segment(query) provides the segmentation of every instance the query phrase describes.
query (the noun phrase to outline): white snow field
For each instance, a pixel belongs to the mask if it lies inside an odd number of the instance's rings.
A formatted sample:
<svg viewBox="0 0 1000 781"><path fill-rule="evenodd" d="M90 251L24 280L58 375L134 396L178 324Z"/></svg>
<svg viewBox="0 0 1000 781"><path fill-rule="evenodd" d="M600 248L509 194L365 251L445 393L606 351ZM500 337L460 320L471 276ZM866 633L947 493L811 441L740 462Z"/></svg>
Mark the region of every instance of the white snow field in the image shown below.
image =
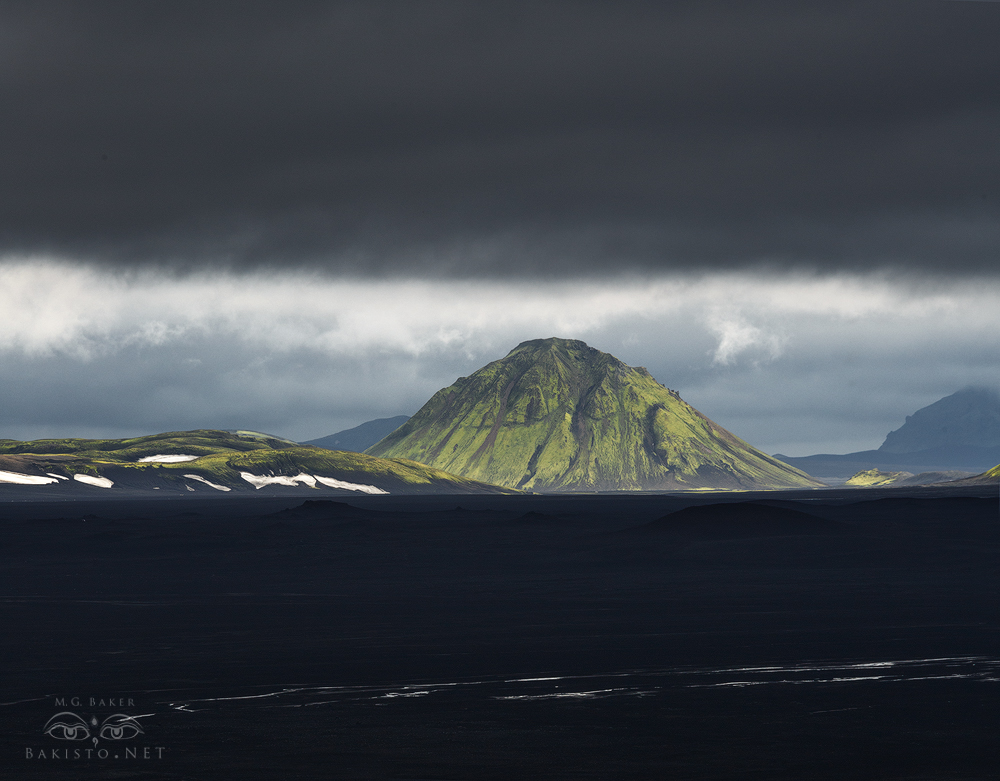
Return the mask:
<svg viewBox="0 0 1000 781"><path fill-rule="evenodd" d="M279 485L291 487L295 487L299 484L304 484L314 489L317 482L329 487L362 492L372 494L388 494L388 492L371 485L356 484L331 478L315 476L305 473L301 473L295 476L270 476L266 475L258 476L248 472L239 472L242 478L259 489L267 485Z"/></svg>
<svg viewBox="0 0 1000 781"><path fill-rule="evenodd" d="M388 494L389 492L371 485L356 484L332 478L318 476L315 476L316 481L328 487L347 490L351 490L363 492L371 494Z"/></svg>
<svg viewBox="0 0 1000 781"><path fill-rule="evenodd" d="M164 455L155 455L139 458L138 463L179 463L197 460L201 456L189 455Z"/></svg>
<svg viewBox="0 0 1000 781"><path fill-rule="evenodd" d="M232 490L228 487L216 484L199 475L191 474L182 475L186 478L201 482L217 490L227 492Z"/></svg>
<svg viewBox="0 0 1000 781"><path fill-rule="evenodd" d="M97 487L106 488L110 488L115 484L110 479L102 477L95 477L83 474L74 474L73 479L79 482Z"/></svg>
<svg viewBox="0 0 1000 781"><path fill-rule="evenodd" d="M9 483L27 485L43 485L59 482L55 477L30 475L6 471L0 471L0 483Z"/></svg>

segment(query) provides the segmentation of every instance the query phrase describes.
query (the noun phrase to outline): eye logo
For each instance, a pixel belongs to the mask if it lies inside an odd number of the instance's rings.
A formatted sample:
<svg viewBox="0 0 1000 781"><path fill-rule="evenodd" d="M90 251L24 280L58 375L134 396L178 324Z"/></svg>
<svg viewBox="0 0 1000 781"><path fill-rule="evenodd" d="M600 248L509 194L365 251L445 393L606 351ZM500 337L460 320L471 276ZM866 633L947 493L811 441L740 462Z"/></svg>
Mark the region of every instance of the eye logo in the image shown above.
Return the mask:
<svg viewBox="0 0 1000 781"><path fill-rule="evenodd" d="M50 718L43 729L43 733L57 740L70 741L84 741L91 739L96 747L100 739L116 741L132 739L145 732L135 719L125 714L112 714L99 723L96 717L92 716L89 722L77 714L70 712L61 712Z"/></svg>

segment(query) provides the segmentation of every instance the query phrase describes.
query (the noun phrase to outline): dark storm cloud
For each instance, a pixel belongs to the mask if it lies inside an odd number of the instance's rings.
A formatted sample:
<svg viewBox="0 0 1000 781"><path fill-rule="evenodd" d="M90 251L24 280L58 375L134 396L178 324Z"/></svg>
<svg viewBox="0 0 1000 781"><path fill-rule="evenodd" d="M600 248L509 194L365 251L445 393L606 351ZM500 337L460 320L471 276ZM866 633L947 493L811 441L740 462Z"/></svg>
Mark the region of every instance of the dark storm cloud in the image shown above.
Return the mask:
<svg viewBox="0 0 1000 781"><path fill-rule="evenodd" d="M0 251L49 254L114 264L165 264L179 267L305 265L362 273L504 274L521 272L738 268L762 264L853 270L879 265L976 271L989 270L1000 249L1000 9L983 2L698 2L660 4L270 3L7 3L0 11L0 97L5 117L0 175Z"/></svg>

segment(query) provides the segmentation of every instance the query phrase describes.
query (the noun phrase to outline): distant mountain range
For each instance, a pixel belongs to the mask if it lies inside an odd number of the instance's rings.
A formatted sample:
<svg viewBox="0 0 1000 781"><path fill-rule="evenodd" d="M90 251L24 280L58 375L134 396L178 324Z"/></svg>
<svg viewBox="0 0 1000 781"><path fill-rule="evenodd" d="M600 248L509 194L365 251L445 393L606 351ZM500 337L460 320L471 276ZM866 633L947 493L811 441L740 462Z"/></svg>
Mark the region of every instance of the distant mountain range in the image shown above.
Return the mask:
<svg viewBox="0 0 1000 781"><path fill-rule="evenodd" d="M751 447L685 403L677 393L658 383L644 368L632 367L579 341L553 338L522 342L503 359L495 361L438 392L409 420L366 451L371 456L409 459L473 479L506 487L538 491L553 491L804 488L820 485L808 475Z"/></svg>
<svg viewBox="0 0 1000 781"><path fill-rule="evenodd" d="M402 415L393 417L377 419L363 423L353 428L338 432L331 435L308 441L301 444L333 450L356 452L363 452L408 421L409 416Z"/></svg>
<svg viewBox="0 0 1000 781"><path fill-rule="evenodd" d="M980 473L1000 463L1000 396L993 390L978 388L965 388L926 407L907 417L903 426L889 433L879 449L838 455L830 454L796 457L774 454L777 458L813 475L823 477L847 477L866 470L923 472L932 471L960 471Z"/></svg>
<svg viewBox="0 0 1000 781"><path fill-rule="evenodd" d="M942 449L972 448L977 451L1000 451L1000 395L989 389L969 387L959 391L915 412L912 416L908 416L900 429L890 432L879 449L880 452L900 454Z"/></svg>
<svg viewBox="0 0 1000 781"><path fill-rule="evenodd" d="M56 439L32 441L0 440L0 494L38 495L92 492L96 489L175 492L282 492L315 489L357 494L470 493L504 492L499 488L409 461L377 458L359 453L341 452L301 445L254 432L201 430L115 440Z"/></svg>
<svg viewBox="0 0 1000 781"><path fill-rule="evenodd" d="M823 485L813 477L850 478L849 486L919 485L976 475L972 481L992 481L1000 470L1000 398L994 391L966 388L917 411L876 450L802 457L765 455L708 419L640 367L632 367L579 341L552 338L529 341L434 395L413 417L382 418L303 444L257 432L201 430L116 440L51 439L28 442L0 439L0 495L73 495L101 490L228 493L314 489L366 494L538 491L586 491L810 488Z"/></svg>

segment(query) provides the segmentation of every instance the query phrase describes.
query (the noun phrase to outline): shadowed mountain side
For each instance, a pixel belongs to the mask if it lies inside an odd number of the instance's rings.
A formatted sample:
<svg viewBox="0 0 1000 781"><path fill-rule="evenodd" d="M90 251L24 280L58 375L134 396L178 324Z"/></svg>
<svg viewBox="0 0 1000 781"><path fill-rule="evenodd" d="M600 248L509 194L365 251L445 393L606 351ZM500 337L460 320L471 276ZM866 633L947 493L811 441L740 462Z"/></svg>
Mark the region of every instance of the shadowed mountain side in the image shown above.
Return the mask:
<svg viewBox="0 0 1000 781"><path fill-rule="evenodd" d="M409 416L402 415L388 418L377 419L363 423L358 426L316 439L308 441L301 444L335 450L358 452L363 452L408 421Z"/></svg>
<svg viewBox="0 0 1000 781"><path fill-rule="evenodd" d="M967 446L949 446L908 453L894 453L877 450L861 451L845 454L821 454L799 457L775 454L775 458L817 477L850 477L859 472L871 469L886 471L906 471L914 474L931 471L953 471L980 472L1000 463L1000 448L991 448Z"/></svg>
<svg viewBox="0 0 1000 781"><path fill-rule="evenodd" d="M907 417L903 426L889 433L879 449L843 454L821 454L799 457L774 454L776 458L817 477L850 477L860 472L876 469L886 472L910 472L914 474L933 472L981 472L1000 462L1000 397L994 390L979 388L966 388L921 409ZM919 484L928 482L926 478Z"/></svg>
<svg viewBox="0 0 1000 781"><path fill-rule="evenodd" d="M970 472L960 472L957 470L950 470L946 472L922 472L911 477L906 477L892 484L896 486L923 485L934 485L938 483L948 483L958 480L963 480L974 475Z"/></svg>
<svg viewBox="0 0 1000 781"><path fill-rule="evenodd" d="M581 341L551 338L523 342L509 354L438 392L405 424L365 452L375 456L412 459L460 475L507 487L538 491L579 491L803 488L821 485L809 476L749 446L681 400L678 394L658 383L643 367L629 367L613 356L591 348Z"/></svg>
<svg viewBox="0 0 1000 781"><path fill-rule="evenodd" d="M963 479L974 476L971 472L952 470L947 471L938 471L922 472L895 482L891 485L898 486L910 486L927 485L950 482Z"/></svg>
<svg viewBox="0 0 1000 781"><path fill-rule="evenodd" d="M959 391L915 412L912 416L907 416L904 426L888 434L879 451L885 453L912 453L938 448L953 448L966 447L1000 449L1000 397L995 390L969 387Z"/></svg>
<svg viewBox="0 0 1000 781"><path fill-rule="evenodd" d="M978 475L955 481L954 484L959 486L966 485L996 485L1000 484L1000 464Z"/></svg>

